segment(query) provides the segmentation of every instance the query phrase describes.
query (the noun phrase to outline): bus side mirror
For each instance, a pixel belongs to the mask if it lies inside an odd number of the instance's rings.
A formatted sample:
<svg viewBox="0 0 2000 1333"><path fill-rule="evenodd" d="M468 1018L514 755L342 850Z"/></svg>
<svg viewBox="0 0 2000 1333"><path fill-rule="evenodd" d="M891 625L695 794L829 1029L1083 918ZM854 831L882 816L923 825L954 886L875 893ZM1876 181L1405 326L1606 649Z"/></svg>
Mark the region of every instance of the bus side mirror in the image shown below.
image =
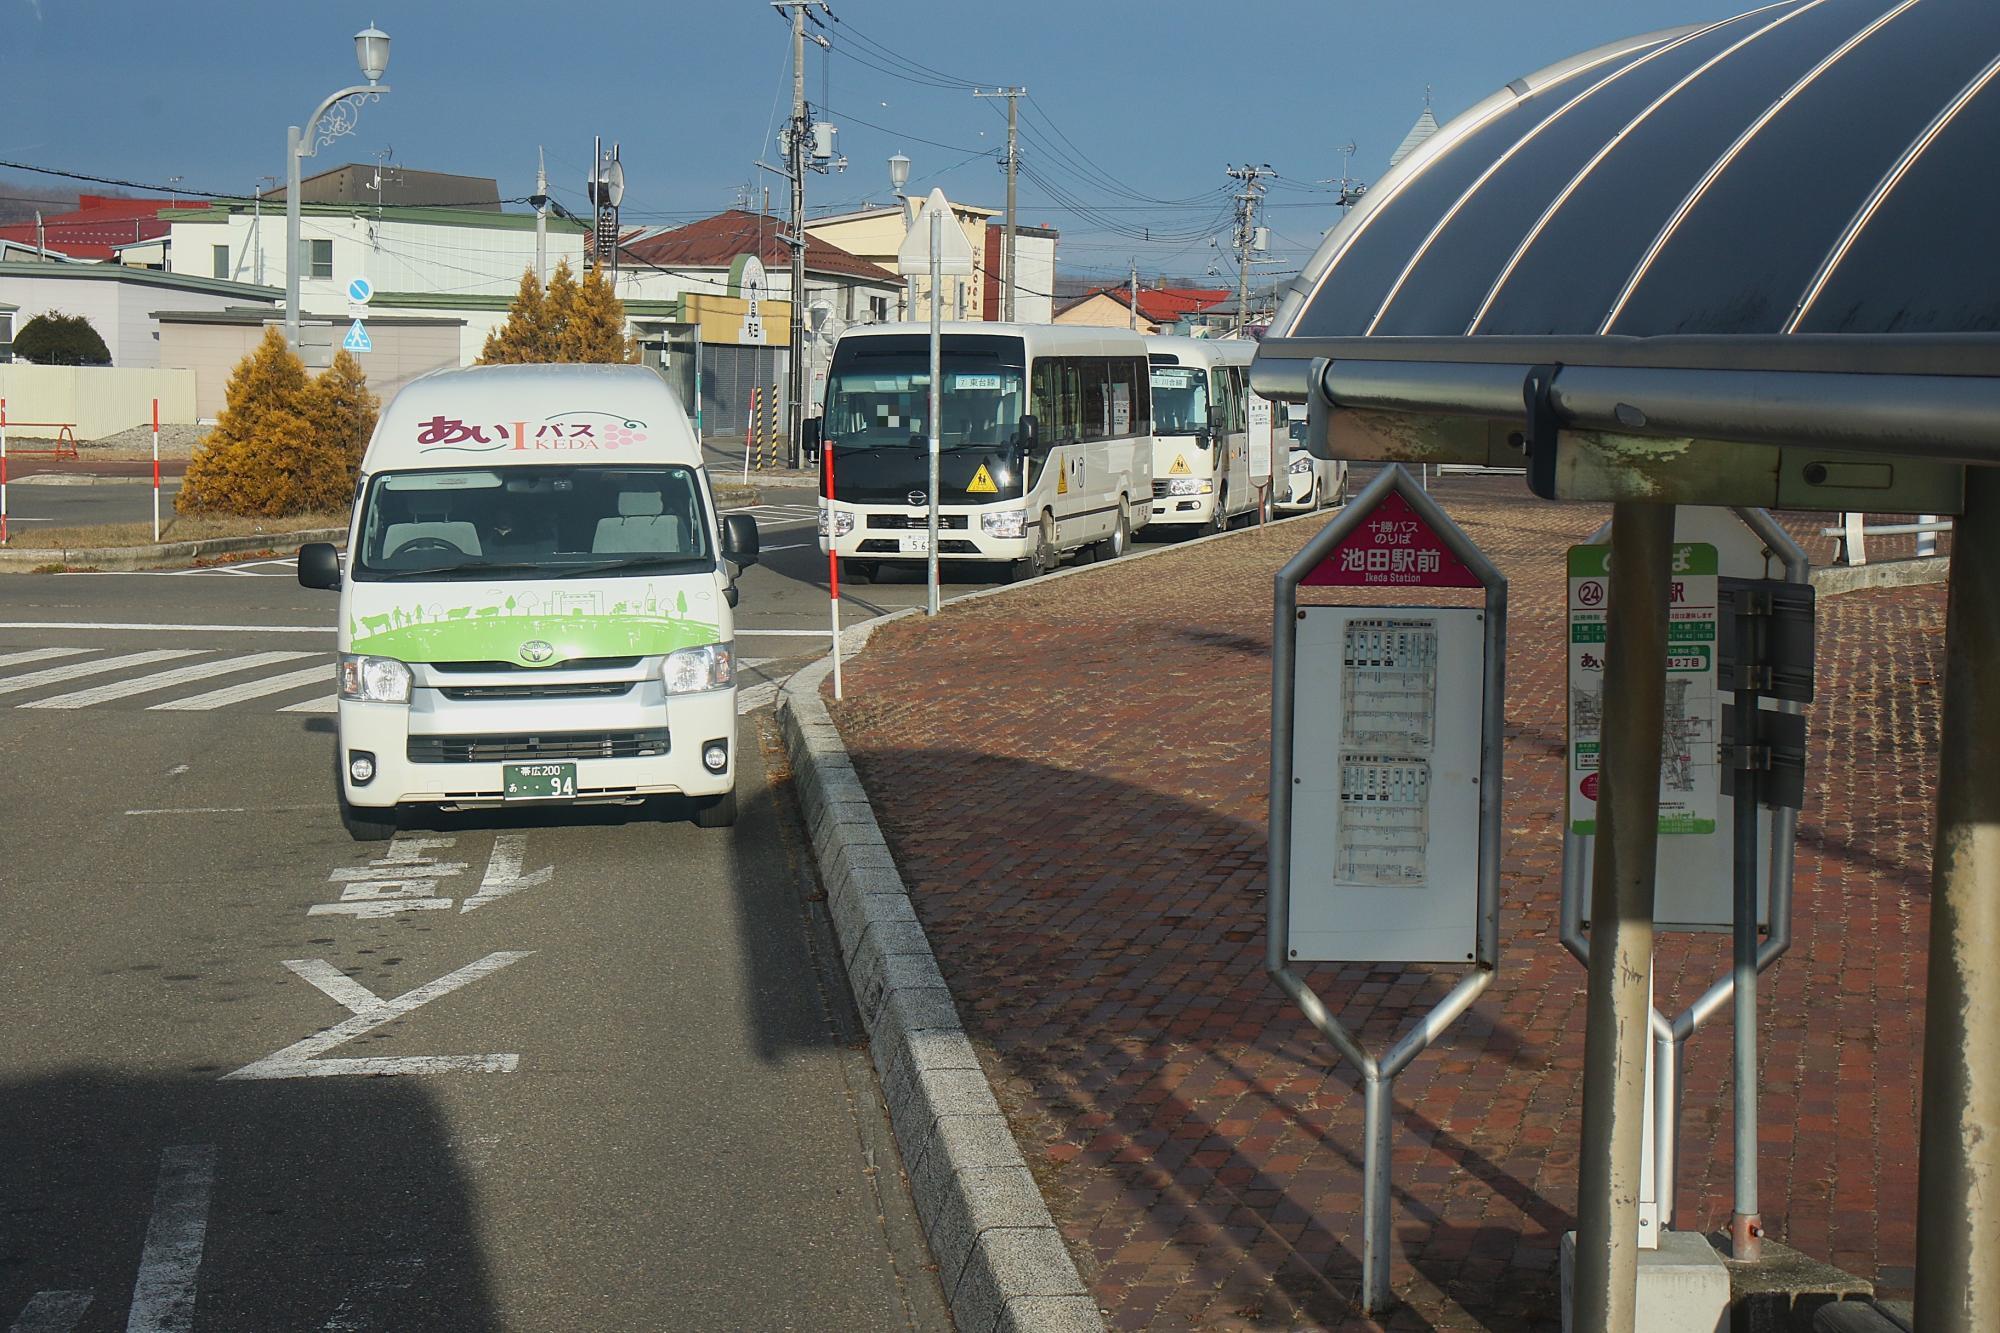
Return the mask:
<svg viewBox="0 0 2000 1333"><path fill-rule="evenodd" d="M338 552L332 543L311 543L300 546L297 561L297 580L302 587L320 590L338 590L341 585L341 573Z"/></svg>
<svg viewBox="0 0 2000 1333"><path fill-rule="evenodd" d="M759 563L760 541L755 518L744 514L729 514L724 517L723 550L724 557L741 567L747 567Z"/></svg>
<svg viewBox="0 0 2000 1333"><path fill-rule="evenodd" d="M1038 443L1038 427L1037 418L1031 414L1024 414L1020 419L1020 437L1022 444L1029 448L1033 448Z"/></svg>
<svg viewBox="0 0 2000 1333"><path fill-rule="evenodd" d="M806 417L801 424L801 450L806 455L817 455L822 447L823 433L823 420L818 417Z"/></svg>

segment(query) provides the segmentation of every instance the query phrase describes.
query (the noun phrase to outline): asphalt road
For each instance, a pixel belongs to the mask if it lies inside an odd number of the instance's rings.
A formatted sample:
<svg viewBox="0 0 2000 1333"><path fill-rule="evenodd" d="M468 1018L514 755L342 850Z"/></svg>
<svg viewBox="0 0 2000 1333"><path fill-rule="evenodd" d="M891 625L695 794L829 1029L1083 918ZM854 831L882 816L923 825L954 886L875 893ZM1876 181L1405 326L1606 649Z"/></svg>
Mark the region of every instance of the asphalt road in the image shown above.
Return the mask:
<svg viewBox="0 0 2000 1333"><path fill-rule="evenodd" d="M152 490L149 481L137 478L86 482L62 473L48 472L13 480L8 487L8 518L10 526L64 526L150 522L152 515ZM180 485L178 477L162 479L161 510L163 524L174 517L173 505Z"/></svg>
<svg viewBox="0 0 2000 1333"><path fill-rule="evenodd" d="M918 1232L787 787L767 775L784 761L768 716L770 682L824 646L825 588L814 589L811 510L761 512L769 561L744 577L738 655L754 660L744 692L740 824L709 832L643 810L439 817L372 848L348 841L333 809L328 688L333 597L297 588L287 561L175 574L19 576L0 579L0 878L11 913L2 968L10 1018L0 1060L0 1324L22 1329L936 1329L949 1321ZM425 906L373 919L335 910L354 879L398 879ZM849 614L923 598L915 584L866 590Z"/></svg>

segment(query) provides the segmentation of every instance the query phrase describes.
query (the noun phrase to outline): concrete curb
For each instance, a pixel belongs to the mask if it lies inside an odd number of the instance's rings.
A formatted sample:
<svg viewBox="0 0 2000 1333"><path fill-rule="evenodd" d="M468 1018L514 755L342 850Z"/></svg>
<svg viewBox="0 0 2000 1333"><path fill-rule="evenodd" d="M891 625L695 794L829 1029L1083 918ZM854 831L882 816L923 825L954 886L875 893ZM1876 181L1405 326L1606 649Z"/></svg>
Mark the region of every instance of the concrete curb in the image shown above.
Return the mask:
<svg viewBox="0 0 2000 1333"><path fill-rule="evenodd" d="M0 573L28 573L48 565L83 566L101 570L126 571L146 569L209 555L273 549L280 550L308 542L341 542L348 536L346 527L261 534L129 547L83 548L0 548Z"/></svg>
<svg viewBox="0 0 2000 1333"><path fill-rule="evenodd" d="M1949 574L1950 556L1938 556L1907 559L1859 566L1830 566L1815 568L1811 573L1811 581L1819 596L1832 596L1863 590L1920 586L1946 582Z"/></svg>
<svg viewBox="0 0 2000 1333"><path fill-rule="evenodd" d="M830 655L792 675L779 692L776 713L795 770L802 813L828 895L829 908L923 1228L960 1333L1079 1333L1104 1327L962 1028L953 1001L850 756L819 692L832 667ZM1101 567L1094 561L1021 583L946 598L946 606L1032 589ZM923 613L910 607L843 632L841 660L858 656L877 627ZM1236 530L1134 552L1105 565L1169 554L1249 531ZM1332 517L1324 510L1272 522Z"/></svg>
<svg viewBox="0 0 2000 1333"><path fill-rule="evenodd" d="M843 741L819 692L832 666L830 655L794 674L778 693L777 716L795 769L800 804L827 893L829 908L925 1236L959 1333L1076 1333L1104 1328L1095 1300L1088 1293L988 1084ZM843 660L859 652L876 626L920 612L912 609L867 622L843 636Z"/></svg>

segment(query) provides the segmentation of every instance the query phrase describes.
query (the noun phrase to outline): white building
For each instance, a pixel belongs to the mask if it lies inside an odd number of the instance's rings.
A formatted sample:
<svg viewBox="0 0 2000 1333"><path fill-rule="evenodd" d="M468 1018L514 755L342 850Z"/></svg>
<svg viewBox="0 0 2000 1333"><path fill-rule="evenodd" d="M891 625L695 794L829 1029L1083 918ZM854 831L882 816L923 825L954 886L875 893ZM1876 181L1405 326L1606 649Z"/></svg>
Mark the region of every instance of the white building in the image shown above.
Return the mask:
<svg viewBox="0 0 2000 1333"><path fill-rule="evenodd" d="M115 367L152 368L161 366L156 312L163 310L219 312L246 309L269 313L282 303L282 292L268 287L102 264L23 262L0 262L0 302L17 307L13 322L16 331L37 315L52 312L84 316L103 339Z"/></svg>
<svg viewBox="0 0 2000 1333"><path fill-rule="evenodd" d="M536 220L532 214L421 206L305 203L301 205L301 313L344 318L349 314L348 286L356 278L368 280L381 306L406 316L433 313L466 320L461 338L466 362L476 357L488 331L500 322L524 272L534 264ZM262 272L264 282L282 293L285 283L285 215L282 200L265 199L260 206L250 201L224 201L167 215L171 228L166 260L170 273L187 276L246 278ZM546 262L550 272L564 259L580 276L583 266L585 231L580 225L550 216L546 224ZM487 305L499 297L490 312L467 308Z"/></svg>

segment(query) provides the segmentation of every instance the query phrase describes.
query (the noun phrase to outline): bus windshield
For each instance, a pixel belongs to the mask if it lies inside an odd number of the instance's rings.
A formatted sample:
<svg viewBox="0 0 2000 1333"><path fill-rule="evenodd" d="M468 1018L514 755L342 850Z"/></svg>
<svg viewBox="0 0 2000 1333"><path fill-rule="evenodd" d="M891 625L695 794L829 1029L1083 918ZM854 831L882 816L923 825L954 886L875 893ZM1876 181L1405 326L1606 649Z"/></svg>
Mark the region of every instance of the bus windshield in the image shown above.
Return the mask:
<svg viewBox="0 0 2000 1333"><path fill-rule="evenodd" d="M856 339L839 345L827 385L824 427L825 435L842 447L928 447L930 377L927 335ZM965 446L1005 446L1019 443L1025 378L1016 341L1010 358L1002 354L1009 345L1005 339L959 335L943 339L939 439L944 450Z"/></svg>
<svg viewBox="0 0 2000 1333"><path fill-rule="evenodd" d="M1205 429L1208 424L1207 374L1202 368L1155 366L1151 370L1151 386L1155 431L1160 434L1186 434Z"/></svg>
<svg viewBox="0 0 2000 1333"><path fill-rule="evenodd" d="M554 466L422 470L379 474L369 480L351 572L357 580L585 578L637 572L683 573L715 566L701 491L693 469L685 466Z"/></svg>

